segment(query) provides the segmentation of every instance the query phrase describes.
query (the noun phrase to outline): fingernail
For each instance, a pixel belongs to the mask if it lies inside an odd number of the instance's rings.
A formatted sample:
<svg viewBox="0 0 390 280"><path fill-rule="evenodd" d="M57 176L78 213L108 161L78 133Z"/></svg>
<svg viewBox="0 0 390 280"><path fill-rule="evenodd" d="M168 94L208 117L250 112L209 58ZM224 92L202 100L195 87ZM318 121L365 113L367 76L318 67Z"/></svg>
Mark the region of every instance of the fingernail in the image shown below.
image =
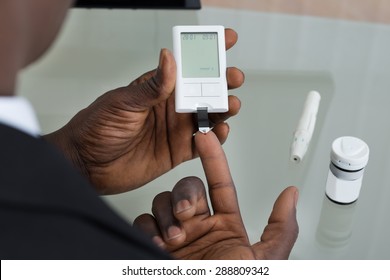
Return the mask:
<svg viewBox="0 0 390 280"><path fill-rule="evenodd" d="M181 213L191 208L192 207L191 203L187 200L183 200L179 201L176 205L176 213Z"/></svg>
<svg viewBox="0 0 390 280"><path fill-rule="evenodd" d="M165 244L163 240L160 236L154 236L152 239L152 240L158 247L163 248L165 247Z"/></svg>
<svg viewBox="0 0 390 280"><path fill-rule="evenodd" d="M297 205L299 197L299 192L300 191L296 190L294 195L294 199L295 207L297 207Z"/></svg>
<svg viewBox="0 0 390 280"><path fill-rule="evenodd" d="M181 229L179 227L175 226L171 226L168 228L167 235L169 240L174 239L182 235Z"/></svg>
<svg viewBox="0 0 390 280"><path fill-rule="evenodd" d="M163 53L164 49L161 49L160 52L159 59L159 63L158 68L161 69L161 67L163 64L164 57Z"/></svg>
<svg viewBox="0 0 390 280"><path fill-rule="evenodd" d="M229 134L231 129L230 125L226 122L223 123L227 126L228 132Z"/></svg>

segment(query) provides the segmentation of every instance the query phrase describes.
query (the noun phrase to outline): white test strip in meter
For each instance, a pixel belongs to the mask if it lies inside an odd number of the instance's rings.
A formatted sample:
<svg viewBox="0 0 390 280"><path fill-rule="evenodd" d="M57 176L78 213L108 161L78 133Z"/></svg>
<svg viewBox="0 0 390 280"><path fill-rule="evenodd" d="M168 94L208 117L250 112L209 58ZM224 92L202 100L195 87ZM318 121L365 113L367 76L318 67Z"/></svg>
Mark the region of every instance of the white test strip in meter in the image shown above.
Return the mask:
<svg viewBox="0 0 390 280"><path fill-rule="evenodd" d="M224 30L224 26L175 26L173 29L173 50L177 66L177 75L175 93L175 110L179 113L193 113L197 112L198 108L207 108L207 113L216 113L228 111L228 92L226 76L226 55Z"/></svg>

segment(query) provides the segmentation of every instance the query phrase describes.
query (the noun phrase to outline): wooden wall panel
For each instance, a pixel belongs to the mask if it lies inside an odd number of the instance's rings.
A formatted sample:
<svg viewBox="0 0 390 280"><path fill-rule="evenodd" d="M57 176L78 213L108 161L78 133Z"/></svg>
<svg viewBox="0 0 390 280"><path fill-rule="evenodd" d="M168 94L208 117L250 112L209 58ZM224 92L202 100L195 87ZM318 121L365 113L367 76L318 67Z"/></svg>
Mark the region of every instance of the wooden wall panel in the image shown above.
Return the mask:
<svg viewBox="0 0 390 280"><path fill-rule="evenodd" d="M384 23L390 24L390 0L202 0L202 4L205 6L212 6L239 9L244 9L268 12L287 13L291 14L306 15L361 21Z"/></svg>

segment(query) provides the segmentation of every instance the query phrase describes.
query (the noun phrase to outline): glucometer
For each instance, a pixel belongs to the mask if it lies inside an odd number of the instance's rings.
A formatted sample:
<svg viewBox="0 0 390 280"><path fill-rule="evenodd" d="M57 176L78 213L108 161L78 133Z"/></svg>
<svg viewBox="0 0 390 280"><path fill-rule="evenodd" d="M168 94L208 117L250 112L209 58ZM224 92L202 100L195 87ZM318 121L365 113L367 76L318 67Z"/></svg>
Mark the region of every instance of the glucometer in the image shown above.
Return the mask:
<svg viewBox="0 0 390 280"><path fill-rule="evenodd" d="M201 120L204 124L204 119L205 113L218 113L228 111L228 91L226 75L226 56L224 26L175 26L173 29L173 51L177 66L177 72L175 94L175 110L179 113L198 113L198 118L201 114Z"/></svg>

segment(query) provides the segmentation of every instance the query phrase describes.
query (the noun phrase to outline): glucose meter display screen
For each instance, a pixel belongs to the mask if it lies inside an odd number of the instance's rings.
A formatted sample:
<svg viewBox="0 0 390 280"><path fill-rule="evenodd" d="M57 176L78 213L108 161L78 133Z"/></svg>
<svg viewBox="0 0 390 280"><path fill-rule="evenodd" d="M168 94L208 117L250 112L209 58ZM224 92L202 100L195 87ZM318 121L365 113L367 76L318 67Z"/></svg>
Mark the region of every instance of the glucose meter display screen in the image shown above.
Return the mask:
<svg viewBox="0 0 390 280"><path fill-rule="evenodd" d="M212 78L220 76L219 66L218 45L218 34L215 32L209 32L203 33L181 33L181 44L182 66L182 76L185 78Z"/></svg>

